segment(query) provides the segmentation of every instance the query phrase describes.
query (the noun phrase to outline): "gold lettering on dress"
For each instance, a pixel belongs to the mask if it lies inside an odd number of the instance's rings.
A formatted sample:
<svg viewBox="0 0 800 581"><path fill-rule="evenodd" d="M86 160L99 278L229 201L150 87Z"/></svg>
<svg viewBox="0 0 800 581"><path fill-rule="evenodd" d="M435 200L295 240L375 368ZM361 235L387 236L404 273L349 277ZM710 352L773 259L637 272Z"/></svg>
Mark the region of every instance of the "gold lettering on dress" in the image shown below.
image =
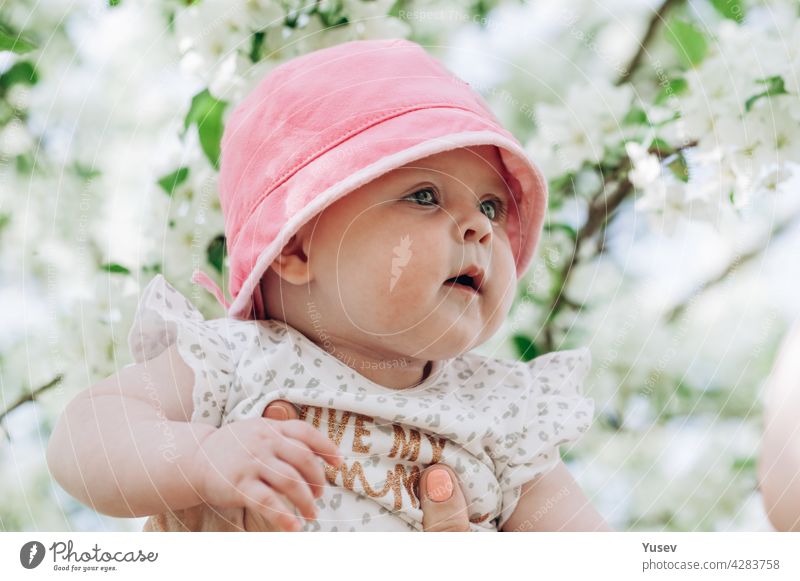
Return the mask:
<svg viewBox="0 0 800 581"><path fill-rule="evenodd" d="M349 411L343 412L341 421L337 421L336 413L336 409L328 408L328 438L338 446L340 445L346 429L346 427L352 414Z"/></svg>
<svg viewBox="0 0 800 581"><path fill-rule="evenodd" d="M314 406L304 405L300 405L299 408L300 408L299 419L301 420L305 420L308 414L309 408L313 407L314 411L314 416L312 421L312 425L316 428L319 428L321 423L322 408Z"/></svg>
<svg viewBox="0 0 800 581"><path fill-rule="evenodd" d="M420 508L420 503L417 489L421 474L421 467L414 465L408 467L399 463L392 469L386 470L386 479L382 489L372 489L364 472L364 468L360 461L355 461L350 464L346 460L337 468L324 463L325 477L328 483L335 486L341 472L341 486L349 490L362 493L373 498L381 498L392 492L394 496L393 505L395 511L403 509L403 489L405 489L412 508ZM375 421L373 417L345 411L339 419L337 409L327 408L328 438L340 447L350 420L354 418L354 434L352 442L352 451L362 454L369 453L373 443L363 440L371 436L371 432L366 425ZM421 431L411 428L407 430L399 424L392 424L393 432L393 445L387 457L402 459L414 462L419 460L421 449ZM424 434L430 444L432 458L426 465L436 464L442 460L447 440L428 434ZM307 420L310 410L314 409L312 422L315 428L319 428L324 408L300 404L300 420ZM470 521L474 523L482 522L489 517L488 513ZM356 487L356 481L361 486L359 491Z"/></svg>
<svg viewBox="0 0 800 581"><path fill-rule="evenodd" d="M440 462L442 457L443 451L445 447L446 443L446 438L439 438L437 443L435 436L430 435L426 433L426 437L429 441L431 445L432 449L432 459L430 463L435 464Z"/></svg>
<svg viewBox="0 0 800 581"><path fill-rule="evenodd" d="M469 518L469 522L477 524L482 522L488 519L491 513L486 513L473 518Z"/></svg>
<svg viewBox="0 0 800 581"><path fill-rule="evenodd" d="M403 465L397 463L394 472L387 470L387 487L391 488L395 495L394 504L394 510L400 510L402 507L402 485L405 478L405 470Z"/></svg>
<svg viewBox="0 0 800 581"><path fill-rule="evenodd" d="M418 500L416 495L417 485L421 475L421 469L417 466L412 466L410 476L405 477L405 470L403 474L403 482L411 501L412 508L417 508L419 505Z"/></svg>
<svg viewBox="0 0 800 581"><path fill-rule="evenodd" d="M390 458L395 457L399 453L399 458L406 458L410 461L416 461L419 455L420 449L420 432L414 429L410 429L410 436L406 439L406 433L403 427L397 424L392 424L394 432L394 439L392 448L388 455Z"/></svg>
<svg viewBox="0 0 800 581"><path fill-rule="evenodd" d="M353 462L352 471L348 471L346 466L342 464L343 486L350 490L355 490L354 485L355 478L357 477L361 484L363 490L368 496L377 498L385 496L390 489L390 483L389 478L381 491L377 491L371 488L364 474L363 467L359 461ZM401 504L397 506L397 498L395 504L399 510ZM392 472L387 471L387 476Z"/></svg>
<svg viewBox="0 0 800 581"><path fill-rule="evenodd" d="M375 418L358 414L356 416L352 451L367 454L372 444L362 442L361 437L364 436L369 436L371 432L364 427L364 421L373 422Z"/></svg>
<svg viewBox="0 0 800 581"><path fill-rule="evenodd" d="M350 490L355 490L353 485L357 475L362 483L362 487L365 482L362 465L358 461L355 461L352 467L352 471L349 471L345 463L342 464L342 486Z"/></svg>
<svg viewBox="0 0 800 581"><path fill-rule="evenodd" d="M325 475L327 482L331 485L336 485L336 478L338 471L339 473L339 468L334 467L329 465L328 463L324 463L324 467ZM343 469L347 464L343 462L341 466Z"/></svg>
<svg viewBox="0 0 800 581"><path fill-rule="evenodd" d="M387 495L390 491L394 493L393 505L395 511L402 509L403 501L402 489L405 488L411 500L412 507L416 509L419 505L414 491L421 474L419 467L415 466L411 467L410 475L407 475L406 468L403 464L396 464L394 470L386 470L386 482L381 490L373 489L367 481L362 464L358 461L354 461L351 468L344 462L338 469L325 465L326 480L331 484L336 485L337 475L341 471L342 479L341 487L358 492L356 485L357 480L364 494L373 498L381 498Z"/></svg>

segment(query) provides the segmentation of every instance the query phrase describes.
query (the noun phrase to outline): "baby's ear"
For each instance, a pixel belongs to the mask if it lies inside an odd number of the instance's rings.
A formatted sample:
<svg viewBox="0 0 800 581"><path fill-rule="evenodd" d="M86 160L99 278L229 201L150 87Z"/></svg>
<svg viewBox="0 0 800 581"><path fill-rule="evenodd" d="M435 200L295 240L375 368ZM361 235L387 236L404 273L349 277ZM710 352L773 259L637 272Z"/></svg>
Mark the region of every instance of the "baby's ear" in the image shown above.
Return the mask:
<svg viewBox="0 0 800 581"><path fill-rule="evenodd" d="M311 281L313 278L308 257L308 244L305 237L302 233L294 234L284 247L281 252L275 259L271 265L272 269L285 281L295 285L305 284Z"/></svg>

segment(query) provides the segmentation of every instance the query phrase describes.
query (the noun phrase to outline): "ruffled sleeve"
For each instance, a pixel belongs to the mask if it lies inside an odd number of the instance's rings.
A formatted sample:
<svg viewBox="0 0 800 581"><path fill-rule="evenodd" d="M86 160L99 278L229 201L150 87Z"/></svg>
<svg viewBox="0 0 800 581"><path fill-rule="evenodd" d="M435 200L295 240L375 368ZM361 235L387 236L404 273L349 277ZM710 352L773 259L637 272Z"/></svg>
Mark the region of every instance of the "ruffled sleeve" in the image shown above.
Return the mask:
<svg viewBox="0 0 800 581"><path fill-rule="evenodd" d="M589 348L583 348L550 353L523 364L527 371L523 376L528 383L524 391L524 400L520 401L521 420L513 431L507 433L502 444L503 451L501 464L497 466L502 495L502 509L498 524L500 529L513 513L519 500L522 485L555 467L560 459L559 445L576 442L590 426L594 411L594 401L583 396L583 384L591 366L591 354Z"/></svg>
<svg viewBox="0 0 800 581"><path fill-rule="evenodd" d="M191 421L220 426L230 391L234 381L237 363L244 350L254 339L254 328L251 321L242 321L230 318L215 319L206 321L198 309L159 274L144 288L128 337L129 347L133 360L138 363L154 358L175 342L181 357L194 372L193 399L194 406Z"/></svg>

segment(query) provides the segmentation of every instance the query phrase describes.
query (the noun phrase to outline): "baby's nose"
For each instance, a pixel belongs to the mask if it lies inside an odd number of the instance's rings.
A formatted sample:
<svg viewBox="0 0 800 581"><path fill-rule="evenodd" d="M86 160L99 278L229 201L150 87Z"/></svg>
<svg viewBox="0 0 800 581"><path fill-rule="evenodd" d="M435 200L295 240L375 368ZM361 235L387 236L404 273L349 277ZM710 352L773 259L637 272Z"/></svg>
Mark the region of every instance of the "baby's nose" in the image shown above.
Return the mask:
<svg viewBox="0 0 800 581"><path fill-rule="evenodd" d="M492 225L490 220L481 211L472 211L460 221L460 226L464 242L476 242L480 244L487 244L491 242L492 236Z"/></svg>

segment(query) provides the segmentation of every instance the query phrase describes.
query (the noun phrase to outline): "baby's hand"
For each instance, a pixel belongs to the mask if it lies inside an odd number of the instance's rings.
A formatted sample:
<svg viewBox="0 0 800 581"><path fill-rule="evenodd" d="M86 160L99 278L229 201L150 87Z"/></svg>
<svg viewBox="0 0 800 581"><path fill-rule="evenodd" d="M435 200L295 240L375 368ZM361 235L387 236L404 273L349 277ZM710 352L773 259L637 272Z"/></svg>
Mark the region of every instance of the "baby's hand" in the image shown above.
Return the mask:
<svg viewBox="0 0 800 581"><path fill-rule="evenodd" d="M278 530L293 531L300 530L301 526L293 513L279 497L278 493L285 495L300 511L307 520L316 519L315 497L322 496L325 480L324 471L318 460L317 455L333 466L338 467L342 461L338 448L321 433L308 424L300 420L281 421L262 418L254 418L229 424L218 429L203 440L196 453L192 477L200 495L206 503L223 508L246 507L262 515Z"/></svg>

